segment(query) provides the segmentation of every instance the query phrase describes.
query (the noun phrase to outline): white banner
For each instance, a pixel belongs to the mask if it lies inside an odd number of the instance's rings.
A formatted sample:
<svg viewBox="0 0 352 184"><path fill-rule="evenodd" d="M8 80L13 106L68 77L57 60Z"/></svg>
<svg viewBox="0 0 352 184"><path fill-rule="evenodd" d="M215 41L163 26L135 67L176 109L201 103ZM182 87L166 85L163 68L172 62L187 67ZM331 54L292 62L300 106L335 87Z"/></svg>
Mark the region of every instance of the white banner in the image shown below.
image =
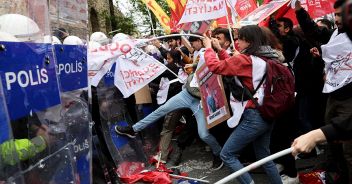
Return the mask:
<svg viewBox="0 0 352 184"><path fill-rule="evenodd" d="M117 57L114 81L115 86L119 89L124 96L126 98L134 93L146 85L157 77L161 74L167 69L166 66L161 63L141 50L137 48L133 48L130 52L123 56Z"/></svg>
<svg viewBox="0 0 352 184"><path fill-rule="evenodd" d="M323 90L324 93L330 93L352 82L352 43L348 38L346 33L337 34L337 30L336 29L330 40L326 45L321 45L322 53L322 57L325 62L325 66L326 78Z"/></svg>
<svg viewBox="0 0 352 184"><path fill-rule="evenodd" d="M90 49L88 52L88 70L91 71L97 71L101 70L104 65L106 61L106 60L115 58L128 53L129 52L130 52L135 45L135 41L128 39L127 40L116 42L106 45L102 46L98 48Z"/></svg>
<svg viewBox="0 0 352 184"><path fill-rule="evenodd" d="M181 19L178 24L180 24L190 22L202 21L215 19L226 16L226 4L224 0L211 0L213 1L205 0L188 0L183 14Z"/></svg>

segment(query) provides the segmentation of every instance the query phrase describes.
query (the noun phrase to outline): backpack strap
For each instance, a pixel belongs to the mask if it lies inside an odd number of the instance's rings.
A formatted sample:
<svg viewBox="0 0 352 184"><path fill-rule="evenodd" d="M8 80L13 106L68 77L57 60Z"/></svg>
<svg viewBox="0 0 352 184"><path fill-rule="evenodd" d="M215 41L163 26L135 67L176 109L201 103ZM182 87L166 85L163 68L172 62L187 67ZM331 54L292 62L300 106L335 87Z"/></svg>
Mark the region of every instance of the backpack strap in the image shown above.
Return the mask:
<svg viewBox="0 0 352 184"><path fill-rule="evenodd" d="M244 91L244 93L246 93L250 98L258 109L259 105L260 106L256 99L254 98L254 94L256 94L256 93L259 89L262 84L264 83L267 73L265 73L262 78L260 82L254 91L252 93L245 85L244 86L242 81L243 80L239 79L243 87Z"/></svg>

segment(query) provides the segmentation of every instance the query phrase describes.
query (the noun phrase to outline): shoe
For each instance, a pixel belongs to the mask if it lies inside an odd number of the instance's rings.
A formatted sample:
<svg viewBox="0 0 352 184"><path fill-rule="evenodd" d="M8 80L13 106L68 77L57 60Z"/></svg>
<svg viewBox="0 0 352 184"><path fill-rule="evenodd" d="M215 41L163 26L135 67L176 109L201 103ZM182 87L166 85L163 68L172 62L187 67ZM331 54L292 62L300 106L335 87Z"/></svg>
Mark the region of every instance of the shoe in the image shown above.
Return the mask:
<svg viewBox="0 0 352 184"><path fill-rule="evenodd" d="M169 162L168 161L168 165L173 166L177 166L181 163L183 150L180 148L176 146L175 145L174 149L171 154L171 158Z"/></svg>
<svg viewBox="0 0 352 184"><path fill-rule="evenodd" d="M157 162L158 161L160 157L159 158L159 153L157 153L157 154L153 156L153 160L154 158ZM167 162L164 160L160 159L160 162L165 164Z"/></svg>
<svg viewBox="0 0 352 184"><path fill-rule="evenodd" d="M134 132L133 128L130 126L122 126L116 125L115 128L116 133L120 135L124 135L129 137L131 138L135 138L136 136L136 132Z"/></svg>
<svg viewBox="0 0 352 184"><path fill-rule="evenodd" d="M293 178L286 175L281 175L281 179L283 184L297 184L301 183L299 181L299 177L297 174L297 177Z"/></svg>
<svg viewBox="0 0 352 184"><path fill-rule="evenodd" d="M278 171L280 173L284 170L284 166L281 164L275 164Z"/></svg>
<svg viewBox="0 0 352 184"><path fill-rule="evenodd" d="M220 157L218 156L213 156L213 159L212 170L218 170L222 168L224 164Z"/></svg>

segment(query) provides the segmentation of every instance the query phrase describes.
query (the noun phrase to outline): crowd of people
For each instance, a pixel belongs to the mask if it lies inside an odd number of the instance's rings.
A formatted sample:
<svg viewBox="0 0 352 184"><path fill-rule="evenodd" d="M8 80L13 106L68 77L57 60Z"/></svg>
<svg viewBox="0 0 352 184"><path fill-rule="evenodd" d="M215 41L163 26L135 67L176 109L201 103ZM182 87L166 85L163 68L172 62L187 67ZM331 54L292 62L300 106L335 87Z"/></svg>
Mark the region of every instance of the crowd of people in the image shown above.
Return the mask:
<svg viewBox="0 0 352 184"><path fill-rule="evenodd" d="M295 159L316 156L321 150L320 144L325 144L324 151L328 155L325 165L327 183L352 183L352 145L351 141L352 135L352 43L347 34L341 15L346 0L337 0L334 4L334 22L327 19L312 20L307 11L301 5L299 0L295 2L295 12L298 25L288 18L271 16L268 27L254 25L244 26L240 28L230 29L220 27L203 34L194 32L192 36L182 36L177 32L172 33L170 37L160 40L154 40L142 46L144 51L169 68L144 88L142 94L135 93L135 98L139 95L152 96L151 104L132 100L133 96L124 100L115 86L111 97L103 92L104 100L94 98L100 86L92 87L93 95L92 114L94 122L97 114L103 119L110 115L120 119L125 118L125 107L135 123L125 126L118 125L114 127L116 133L133 139L141 132L155 122L160 122L160 139L158 149L152 158L170 166L179 165L182 161L182 153L199 137L210 149L213 156L212 170L220 170L224 165L234 172L244 167L243 161L248 147L252 146L257 161L276 152L291 147L293 155L286 155L276 160L265 163L263 167L271 183L300 183ZM26 144L21 144L17 139L17 152L26 153L19 156L19 160L5 159L9 165L28 160L45 150L50 144L49 127L27 122L37 122L38 117L30 115L34 120L26 117L12 124L14 139L23 138ZM210 90L209 85L205 85L205 94L201 94L195 73L203 65L207 66L210 72L222 76L227 101L231 116L236 116L237 122L223 122L208 130L202 99L206 101L208 111L214 114L219 108L219 103L215 92ZM69 35L67 30L63 28L56 29L52 38L46 37L39 41L33 38L20 41L21 36L7 34L5 26L1 26L0 40L13 42L28 41L70 45L87 45L89 50L109 43L108 37L100 32L93 33L88 44L76 36ZM287 82L280 89L294 84L294 92L285 94L289 99L278 99L270 104L277 104L276 113L272 113L270 119L265 108L269 101L276 98L276 83L281 80ZM153 106L153 111L143 118L139 118L133 103L137 106L137 111L141 111L143 106ZM247 184L255 183L250 173L245 173L237 178L240 183ZM111 41L123 41L132 38L123 34L117 34ZM269 78L274 76L272 67L276 67L276 72L286 73L282 78ZM9 141L0 145L3 153L8 150ZM28 128L34 129L32 139L28 138ZM82 93L81 97L88 101L88 94ZM176 144L172 144L172 139L177 134ZM237 104L237 108L232 108L232 103ZM290 105L290 94L294 102ZM88 59L88 69L91 64ZM65 136L64 131L59 134ZM281 91L280 95L287 91Z"/></svg>
<svg viewBox="0 0 352 184"><path fill-rule="evenodd" d="M155 58L164 63L172 71L180 76L187 76L186 81L179 80L169 70L148 85L156 104L161 78L166 78L171 81L166 100L158 105L154 111L131 126L115 126L116 133L134 138L144 128L162 118L162 127L159 149L154 158L164 163L180 164L182 151L186 148L182 142L184 134L181 134L177 140L178 144L173 149L178 151L170 152L169 148L172 136L182 117L195 116L186 118L188 124L196 124L199 136L211 149L213 156L213 170L219 170L225 165L235 172L244 167L239 158L241 152L247 145L252 144L257 160L267 157L273 152L279 151L292 146L294 155L288 155L272 162L267 162L263 167L271 183L298 183L298 175L295 163L295 157L312 156L308 154L296 154L313 152L313 156L319 148L318 144L328 142L328 147L326 151L329 156L326 165L326 170L340 174L339 182L346 183L352 180L352 151L350 141L336 142L334 140L345 140L351 138L351 96L352 92L351 83L351 58L352 42L347 37L342 26L341 11L345 0L337 0L334 5L335 13L335 23L327 19L312 20L307 11L303 8L298 0L295 5L295 10L298 25L294 26L293 21L287 18L278 18L270 17L269 27L260 27L256 25L246 26L230 31L226 28L217 28L211 31L211 35L190 36L188 40L179 36L170 37L165 40L166 46L156 39L149 47L156 52ZM246 102L238 126L230 128L224 123L213 129L207 129L203 110L200 105L201 95L198 86L192 85L192 81L196 78L194 74L199 62L205 62L210 71L223 77L225 92L230 102L230 95L241 103ZM273 119L264 118L257 105L263 105L264 91L260 92L267 69L266 60L273 60L283 65L289 69L295 84L295 105ZM251 98L243 99L244 93L241 98L232 93L231 88L238 85L253 93ZM255 183L248 172L237 178L240 183ZM189 126L184 131L191 135L195 126ZM236 42L232 44L231 36Z"/></svg>

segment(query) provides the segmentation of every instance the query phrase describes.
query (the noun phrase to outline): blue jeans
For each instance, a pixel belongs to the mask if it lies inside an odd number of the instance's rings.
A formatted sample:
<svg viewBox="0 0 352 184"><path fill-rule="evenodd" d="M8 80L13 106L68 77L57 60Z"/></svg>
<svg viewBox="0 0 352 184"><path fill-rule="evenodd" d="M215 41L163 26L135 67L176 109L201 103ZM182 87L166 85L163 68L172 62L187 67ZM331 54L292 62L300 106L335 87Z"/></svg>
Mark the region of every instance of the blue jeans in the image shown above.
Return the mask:
<svg viewBox="0 0 352 184"><path fill-rule="evenodd" d="M246 109L241 117L243 118L240 123L235 129L230 136L226 142L222 150L220 155L226 166L230 167L234 172L239 170L243 168L243 166L237 158L242 148L249 144L253 142L254 149L257 160L259 160L270 155L269 145L270 143L270 137L272 129L272 123L268 123L264 121L259 113L257 109ZM281 178L273 161L270 161L263 165L264 168L269 178L271 183L276 184L282 184ZM237 178L240 183L244 184L248 184L253 181L249 173L245 173Z"/></svg>
<svg viewBox="0 0 352 184"><path fill-rule="evenodd" d="M183 89L181 92L171 98L164 104L151 113L143 119L136 123L133 127L134 131L138 132L159 119L163 117L168 113L178 109L186 108L190 108L194 114L197 122L198 133L200 137L204 142L210 146L214 155L219 156L221 149L221 147L217 141L214 136L211 135L206 127L206 123L203 111L200 107L200 100L192 96L188 93L186 89Z"/></svg>

